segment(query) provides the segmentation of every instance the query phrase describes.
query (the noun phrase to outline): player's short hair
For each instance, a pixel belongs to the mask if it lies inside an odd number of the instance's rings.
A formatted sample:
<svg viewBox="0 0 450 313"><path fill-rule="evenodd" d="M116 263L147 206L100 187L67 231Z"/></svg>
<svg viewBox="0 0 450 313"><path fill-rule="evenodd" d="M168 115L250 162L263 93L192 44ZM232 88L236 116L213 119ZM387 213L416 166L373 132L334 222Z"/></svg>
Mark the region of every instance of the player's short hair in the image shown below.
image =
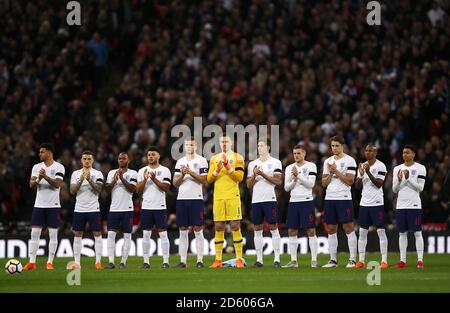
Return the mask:
<svg viewBox="0 0 450 313"><path fill-rule="evenodd" d="M90 156L94 157L94 153L92 151L88 150L84 150L82 153L82 155L92 155Z"/></svg>
<svg viewBox="0 0 450 313"><path fill-rule="evenodd" d="M299 144L298 144L294 146L292 150L296 150L300 149L305 151L306 154L307 150L306 146Z"/></svg>
<svg viewBox="0 0 450 313"><path fill-rule="evenodd" d="M374 150L377 150L377 146L372 142L370 142L365 146L368 147L372 147L376 149Z"/></svg>
<svg viewBox="0 0 450 313"><path fill-rule="evenodd" d="M151 151L154 152L158 152L156 153L161 154L160 151L160 149L156 146L150 146L149 148L148 146L147 153Z"/></svg>
<svg viewBox="0 0 450 313"><path fill-rule="evenodd" d="M404 146L403 149L409 149L413 151L413 153L416 153L416 147L414 145L408 144Z"/></svg>
<svg viewBox="0 0 450 313"><path fill-rule="evenodd" d="M331 137L329 141L329 142L331 146L331 142L336 141L334 142L338 142L343 145L345 144L345 141L343 137L339 135L338 135Z"/></svg>
<svg viewBox="0 0 450 313"><path fill-rule="evenodd" d="M128 152L124 151L123 151L119 153L119 155L124 154L128 156Z"/></svg>
<svg viewBox="0 0 450 313"><path fill-rule="evenodd" d="M54 148L53 144L46 142L47 143L43 143L40 145L40 149L43 148L47 150L52 152L52 153L54 152Z"/></svg>

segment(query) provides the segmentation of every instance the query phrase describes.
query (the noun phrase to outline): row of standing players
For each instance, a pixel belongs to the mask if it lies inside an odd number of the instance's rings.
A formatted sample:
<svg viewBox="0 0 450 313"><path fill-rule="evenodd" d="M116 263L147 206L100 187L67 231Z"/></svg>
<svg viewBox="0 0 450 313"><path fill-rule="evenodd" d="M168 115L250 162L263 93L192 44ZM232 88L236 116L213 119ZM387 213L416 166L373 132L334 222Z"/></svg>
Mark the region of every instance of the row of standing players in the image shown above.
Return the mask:
<svg viewBox="0 0 450 313"><path fill-rule="evenodd" d="M235 265L238 269L244 267L242 255L242 237L240 226L242 215L239 186L244 177L244 158L232 150L232 140L224 135L220 140L221 152L211 158L209 166L207 160L196 153L196 141L192 138L185 141L184 146L186 155L177 161L173 178L169 169L159 164L160 153L157 147L149 147L147 154L148 164L137 172L128 168L128 153L120 153L118 157L119 168L109 171L105 185L103 174L92 167L94 160L93 152L84 151L81 158L82 168L72 173L69 192L77 197L72 224L74 236L73 249L75 260L71 269L81 268L80 259L83 233L88 222L95 238L96 269L115 269L114 258L116 233L122 231L124 239L120 268L125 268L130 248L133 213L132 193L142 194L141 227L143 231L142 247L144 260L141 268L150 268L150 241L152 230L156 229L160 237L163 256L163 268L169 268L169 242L167 232L167 212L165 194L172 184L178 188L176 207L177 224L180 229L179 246L180 262L177 267L187 267L188 235L190 227L194 230L198 269L203 267L204 240L203 231L204 217L203 186L209 183L214 184L214 197L213 210L215 226L215 242L216 258L211 268L223 267L222 257L225 223L230 222L236 256ZM337 267L337 235L338 223L342 225L347 236L350 256L346 267L365 267L365 251L369 226L375 226L379 237L381 256L381 268L388 268L387 257L388 244L384 226L383 186L387 172L385 164L376 159L376 145L368 144L365 149L366 161L357 166L354 159L343 152L344 139L335 135L329 140L333 155L324 161L321 183L326 189L323 221L327 224L330 259L323 267ZM286 224L288 228L290 261L285 266L280 265L280 235L278 229L278 211L274 187L282 185L282 166L281 161L270 156L270 147L265 140L258 141L258 158L248 164L246 184L252 191L251 219L254 225L254 242L257 259L253 267L263 267L263 220L269 224L274 250L274 266L278 267L297 267L298 229L306 229L311 255L311 267L317 267L317 256L318 244L315 228L315 211L312 190L317 178L317 168L315 164L306 160L307 148L301 145L293 147L294 163L285 168L284 187L290 195ZM53 159L53 145L43 143L39 150L40 162L33 167L29 187L37 189L35 204L33 208L31 238L29 245L29 262L25 265L24 270L36 269L36 257L42 228L47 227L49 231L49 253L46 268L51 271L58 242L57 237L60 215L59 188L65 174L65 168ZM415 233L417 256L417 268L423 268L423 240L421 230L422 213L420 193L423 189L426 177L426 170L424 166L414 161L415 151L414 146L405 146L403 150L404 163L394 168L392 189L396 196L396 221L399 234L400 261L392 267L406 268L407 232L411 231ZM110 192L112 199L108 221L107 247L109 262L104 268L101 263L102 247L101 223L98 197L103 188ZM354 182L362 191L359 216L359 241L354 232L351 187ZM358 249L359 261L355 262Z"/></svg>

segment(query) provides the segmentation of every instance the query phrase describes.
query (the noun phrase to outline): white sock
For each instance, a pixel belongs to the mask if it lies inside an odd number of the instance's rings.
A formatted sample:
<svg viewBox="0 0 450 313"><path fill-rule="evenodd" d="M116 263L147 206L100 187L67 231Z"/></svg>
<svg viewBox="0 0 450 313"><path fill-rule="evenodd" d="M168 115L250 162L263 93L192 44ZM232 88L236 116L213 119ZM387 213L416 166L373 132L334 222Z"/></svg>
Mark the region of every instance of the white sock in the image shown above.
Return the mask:
<svg viewBox="0 0 450 313"><path fill-rule="evenodd" d="M330 259L336 261L337 263L337 250L338 244L337 235L336 233L334 234L329 234L328 237L328 243L329 247Z"/></svg>
<svg viewBox="0 0 450 313"><path fill-rule="evenodd" d="M29 262L32 263L36 263L36 257L37 251L39 247L39 242L42 229L40 228L32 228L31 233L31 238L29 242Z"/></svg>
<svg viewBox="0 0 450 313"><path fill-rule="evenodd" d="M388 246L388 242L386 234L385 229L378 229L377 232L379 237L380 249L381 254L382 258L382 262L388 263L387 262L387 256Z"/></svg>
<svg viewBox="0 0 450 313"><path fill-rule="evenodd" d="M274 230L271 230L272 240L274 251L274 262L280 262L280 244L281 240L278 228Z"/></svg>
<svg viewBox="0 0 450 313"><path fill-rule="evenodd" d="M161 239L161 245L163 256L163 263L169 263L170 241L169 243L167 232L168 231L162 231L164 232L159 232L159 235Z"/></svg>
<svg viewBox="0 0 450 313"><path fill-rule="evenodd" d="M254 233L254 242L257 258L257 262L263 263L263 230L255 230Z"/></svg>
<svg viewBox="0 0 450 313"><path fill-rule="evenodd" d="M75 263L80 264L80 260L82 247L82 237L74 237L73 245L73 249L74 255Z"/></svg>
<svg viewBox="0 0 450 313"><path fill-rule="evenodd" d="M142 244L144 263L150 264L149 263L150 246L150 242L151 236L152 231L144 230L143 233L143 237Z"/></svg>
<svg viewBox="0 0 450 313"><path fill-rule="evenodd" d="M359 255L359 261L363 263L365 262L365 255L367 242L368 230L361 227L360 226L359 233L358 247Z"/></svg>
<svg viewBox="0 0 450 313"><path fill-rule="evenodd" d="M114 265L115 248L116 244L115 240L116 238L116 232L112 231L108 231L107 244L108 255L109 259L109 263L113 263Z"/></svg>
<svg viewBox="0 0 450 313"><path fill-rule="evenodd" d="M194 231L194 232L196 240L197 260L197 262L201 262L203 263L204 244L204 239L203 230L201 230L197 232Z"/></svg>
<svg viewBox="0 0 450 313"><path fill-rule="evenodd" d="M180 262L186 264L187 262L188 242L188 235L189 231L187 230L180 230L179 233L179 248Z"/></svg>
<svg viewBox="0 0 450 313"><path fill-rule="evenodd" d="M130 251L131 245L131 233L125 233L123 234L124 242L122 249L122 256L121 263L126 264L128 256Z"/></svg>
<svg viewBox="0 0 450 313"><path fill-rule="evenodd" d="M424 246L424 242L421 231L417 231L414 233L416 241L416 249L417 253L418 261L423 261Z"/></svg>
<svg viewBox="0 0 450 313"><path fill-rule="evenodd" d="M400 257L400 261L406 262L406 256L408 243L407 232L402 232L404 233L399 233L399 241Z"/></svg>
<svg viewBox="0 0 450 313"><path fill-rule="evenodd" d="M309 239L309 245L311 252L311 260L313 261L317 261L318 247L318 241L317 236L310 236Z"/></svg>
<svg viewBox="0 0 450 313"><path fill-rule="evenodd" d="M297 261L297 256L298 240L297 236L289 236L289 250L291 257L291 261Z"/></svg>
<svg viewBox="0 0 450 313"><path fill-rule="evenodd" d="M94 236L95 242L94 248L95 248L96 263L101 262L102 252L103 243L102 236Z"/></svg>
<svg viewBox="0 0 450 313"><path fill-rule="evenodd" d="M350 260L356 260L357 248L357 237L354 231L353 231L349 234L347 234L349 250L350 254Z"/></svg>
<svg viewBox="0 0 450 313"><path fill-rule="evenodd" d="M56 253L58 242L58 229L56 228L49 228L49 252L48 259L47 263L53 263L54 258Z"/></svg>

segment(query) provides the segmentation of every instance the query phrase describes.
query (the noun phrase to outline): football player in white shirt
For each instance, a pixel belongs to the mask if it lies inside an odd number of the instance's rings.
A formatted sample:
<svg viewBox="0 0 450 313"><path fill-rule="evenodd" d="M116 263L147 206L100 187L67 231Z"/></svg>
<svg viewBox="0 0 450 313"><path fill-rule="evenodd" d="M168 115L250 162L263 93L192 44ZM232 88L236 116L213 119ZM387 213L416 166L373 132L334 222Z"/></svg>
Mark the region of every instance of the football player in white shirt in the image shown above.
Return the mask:
<svg viewBox="0 0 450 313"><path fill-rule="evenodd" d="M365 148L365 152L366 162L359 164L358 175L355 185L358 188L362 188L362 195L359 210L359 224L360 224L358 245L359 255L359 261L356 265L356 268L365 268L365 254L367 242L368 228L372 225L376 227L379 239L382 260L380 268L388 268L387 259L388 242L384 226L384 201L383 186L387 172L386 167L382 162L376 159L377 153L377 149L374 144L370 143Z"/></svg>
<svg viewBox="0 0 450 313"><path fill-rule="evenodd" d="M343 152L344 146L344 139L340 136L335 136L330 139L330 144L333 155L325 160L323 168L322 185L326 189L326 193L324 207L324 221L327 225L328 231L328 239L330 255L330 261L322 267L330 268L338 266L337 259L337 251L338 243L337 234L338 224L342 224L344 230L347 235L350 255L347 268L355 267L356 263L357 242L357 238L353 228L353 205L351 191L351 186L354 182L356 171L356 163L354 159Z"/></svg>
<svg viewBox="0 0 450 313"><path fill-rule="evenodd" d="M302 145L296 145L293 149L293 154L295 162L287 167L285 171L285 190L290 193L290 197L287 215L286 226L288 227L289 245L289 250L291 257L291 261L282 268L289 268L298 267L297 257L298 241L298 228L306 229L308 236L311 253L311 267L317 267L318 240L316 235L315 224L315 206L312 191L316 181L317 175L317 168L316 164L305 160L306 152L306 147Z"/></svg>
<svg viewBox="0 0 450 313"><path fill-rule="evenodd" d="M393 266L395 268L403 268L407 267L406 258L408 239L407 235L409 230L414 232L418 260L417 263L417 268L423 268L423 259L424 241L422 235L422 208L420 194L423 191L426 179L426 167L414 161L415 153L415 148L407 144L403 149L403 157L404 163L395 167L393 171L393 192L397 194L396 199L396 222L399 235L400 262Z"/></svg>
<svg viewBox="0 0 450 313"><path fill-rule="evenodd" d="M108 233L107 246L109 263L104 269L115 269L114 259L116 243L115 242L116 234L121 230L123 233L124 243L122 249L122 258L119 266L121 269L125 268L131 245L131 235L133 223L133 217L134 207L132 198L136 188L137 180L138 175L136 171L128 168L129 162L129 158L127 152L121 152L118 157L118 162L119 168L111 170L108 174L105 189L111 193L111 200L110 211L108 217Z"/></svg>
<svg viewBox="0 0 450 313"><path fill-rule="evenodd" d="M24 266L24 270L34 270L37 268L36 263L36 254L39 247L39 242L42 228L47 227L49 232L49 252L46 270L54 270L53 261L56 251L58 243L57 238L58 228L60 224L60 188L65 172L64 166L53 159L53 153L54 149L52 144L45 143L40 146L39 155L41 162L33 166L30 182L30 188L37 188L36 198L33 210L31 223L32 227L31 232L31 239L29 243L29 262Z"/></svg>
<svg viewBox="0 0 450 313"><path fill-rule="evenodd" d="M83 151L81 158L83 168L73 172L71 178L70 191L72 195L76 195L76 201L72 224L72 228L74 235L73 249L75 261L71 269L77 269L81 268L80 261L82 246L82 237L85 229L86 223L89 223L90 229L93 233L95 242L94 248L96 257L95 266L97 270L103 269L101 262L102 250L102 243L101 220L99 203L98 199L99 195L102 190L104 181L102 173L92 167L94 160L94 154L90 151Z"/></svg>
<svg viewBox="0 0 450 313"><path fill-rule="evenodd" d="M254 227L254 241L257 259L252 267L258 268L263 266L263 223L265 219L269 225L270 231L272 236L272 240L274 252L274 267L281 268L280 259L280 242L281 240L278 228L278 209L275 191L275 187L282 185L282 166L281 161L270 156L269 151L270 148L264 140L261 140L257 143L259 158L249 163L246 183L248 188L252 191L252 209L251 216Z"/></svg>
<svg viewBox="0 0 450 313"><path fill-rule="evenodd" d="M142 243L144 262L141 268L146 269L150 268L149 255L150 257L150 243L152 228L156 226L161 242L161 246L163 254L163 268L170 268L169 261L170 245L167 232L167 218L166 193L169 189L171 184L171 173L169 169L159 164L160 153L158 148L153 146L148 149L147 153L148 165L142 168L138 172L138 182L136 186L136 192L142 195L141 226L143 230L143 238Z"/></svg>
<svg viewBox="0 0 450 313"><path fill-rule="evenodd" d="M190 225L193 229L196 240L197 259L196 268L204 268L203 261L204 239L203 231L204 219L203 188L207 183L208 164L205 158L195 153L197 147L195 139L191 137L184 142L185 156L177 161L174 174L173 181L174 186L178 188L178 192L176 204L176 221L180 230L179 245L180 263L176 266L179 268L187 268L187 253L189 244L188 237Z"/></svg>

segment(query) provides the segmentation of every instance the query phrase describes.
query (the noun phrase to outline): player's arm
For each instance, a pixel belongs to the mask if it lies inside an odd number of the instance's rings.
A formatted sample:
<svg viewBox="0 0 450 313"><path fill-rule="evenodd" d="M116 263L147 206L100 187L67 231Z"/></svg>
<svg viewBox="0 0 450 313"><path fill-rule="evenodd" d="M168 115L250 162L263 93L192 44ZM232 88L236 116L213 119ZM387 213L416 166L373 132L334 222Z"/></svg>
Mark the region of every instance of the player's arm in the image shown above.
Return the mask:
<svg viewBox="0 0 450 313"><path fill-rule="evenodd" d="M358 167L358 174L355 181L355 187L358 189L362 189L362 180L365 173L364 166L363 168L363 163L360 163Z"/></svg>
<svg viewBox="0 0 450 313"><path fill-rule="evenodd" d="M403 173L400 167L399 167L395 173L395 169L394 168L393 178L392 189L395 194L397 194L399 191L401 186L404 184Z"/></svg>
<svg viewBox="0 0 450 313"><path fill-rule="evenodd" d="M248 169L246 183L248 189L252 189L256 181L256 173L254 172L255 168L255 166L253 166L253 163L250 163L248 167Z"/></svg>
<svg viewBox="0 0 450 313"><path fill-rule="evenodd" d="M234 170L232 169L234 168L229 169L228 170L226 166L227 171L230 175L231 178L238 183L243 181L244 175L244 161L240 155L238 155L236 159L236 166ZM231 170L231 174L230 172Z"/></svg>
<svg viewBox="0 0 450 313"><path fill-rule="evenodd" d="M37 187L38 183L38 178L36 176L32 176L30 179L29 184L30 188L33 189Z"/></svg>
<svg viewBox="0 0 450 313"><path fill-rule="evenodd" d="M281 172L274 172L273 176L270 176L263 172L261 172L261 176L271 183L277 186L280 186L282 183L282 177L281 170L278 170Z"/></svg>
<svg viewBox="0 0 450 313"><path fill-rule="evenodd" d="M291 167L287 167L285 173L285 178L284 187L286 192L290 192L295 186L298 180L298 175L296 176L293 175L292 170L293 168Z"/></svg>
<svg viewBox="0 0 450 313"><path fill-rule="evenodd" d="M42 178L46 180L52 187L56 189L61 187L59 186L61 186L64 174L62 172L58 172L54 175L56 176L54 179L48 176L45 172L45 170L41 170L42 172L41 174Z"/></svg>
<svg viewBox="0 0 450 313"><path fill-rule="evenodd" d="M147 183L149 177L148 172L146 169L144 172L139 171L138 174L138 181L136 185L136 191L139 195L144 190L145 186Z"/></svg>
<svg viewBox="0 0 450 313"><path fill-rule="evenodd" d="M155 185L164 192L168 192L170 188L171 183L170 178L166 177L163 178L163 181L159 181L154 173L150 173L150 178Z"/></svg>
<svg viewBox="0 0 450 313"><path fill-rule="evenodd" d="M200 174L196 172L188 167L185 167L185 170L194 180L203 185L207 185L208 184L207 177L207 167L203 168L200 168Z"/></svg>
<svg viewBox="0 0 450 313"><path fill-rule="evenodd" d="M335 175L345 184L348 186L350 186L354 183L356 171L356 163L353 161L347 168L347 172L348 173L344 174L336 169L334 171Z"/></svg>
<svg viewBox="0 0 450 313"><path fill-rule="evenodd" d="M116 184L118 179L118 171L116 171L116 172L113 176L112 172L109 172L108 177L107 175L107 180L105 184L105 190L109 193L111 192L113 188Z"/></svg>
<svg viewBox="0 0 450 313"><path fill-rule="evenodd" d="M72 175L70 187L70 193L75 196L81 187L82 183L85 178L84 172L78 180Z"/></svg>
<svg viewBox="0 0 450 313"><path fill-rule="evenodd" d="M325 188L330 184L333 174L334 173L330 173L330 170L329 165L325 160L323 167L323 172L321 181L323 188Z"/></svg>
<svg viewBox="0 0 450 313"><path fill-rule="evenodd" d="M422 192L423 191L426 179L426 171L422 171L418 173L417 180L413 180L410 175L408 178L405 178L406 183L408 183L411 188L418 192Z"/></svg>
<svg viewBox="0 0 450 313"><path fill-rule="evenodd" d="M309 188L309 189L314 187L316 181L317 173L318 172L314 171L311 170L308 174L307 179L299 179L300 184L304 185L305 187Z"/></svg>
<svg viewBox="0 0 450 313"><path fill-rule="evenodd" d="M177 173L176 171L173 177L173 184L176 188L180 188L179 187L183 181L184 177L184 173L183 175L179 170Z"/></svg>
<svg viewBox="0 0 450 313"><path fill-rule="evenodd" d="M118 176L124 186L128 192L133 193L136 191L136 186L137 185L130 183L134 181L135 182L137 181L135 177L132 177L129 183L125 178L122 172L120 172Z"/></svg>
<svg viewBox="0 0 450 313"><path fill-rule="evenodd" d="M100 178L97 178L95 182L93 181L92 176L91 178L89 174L87 178L86 178L89 184L95 193L99 194L102 190L103 186L103 179L99 177Z"/></svg>
<svg viewBox="0 0 450 313"><path fill-rule="evenodd" d="M211 158L210 165L207 176L207 182L210 183L214 183L217 178L220 172L223 167L223 161L221 160L218 162Z"/></svg>

